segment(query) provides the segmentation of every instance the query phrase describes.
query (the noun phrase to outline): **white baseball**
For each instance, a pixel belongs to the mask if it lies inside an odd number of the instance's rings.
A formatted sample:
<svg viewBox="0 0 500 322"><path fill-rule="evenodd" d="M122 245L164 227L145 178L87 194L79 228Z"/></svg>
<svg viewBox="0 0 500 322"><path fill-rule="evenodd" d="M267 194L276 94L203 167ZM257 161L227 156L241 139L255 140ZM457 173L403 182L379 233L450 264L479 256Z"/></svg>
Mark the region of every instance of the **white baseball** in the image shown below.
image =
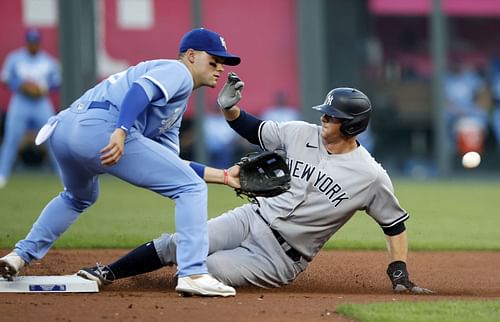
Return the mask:
<svg viewBox="0 0 500 322"><path fill-rule="evenodd" d="M481 157L479 153L472 151L464 154L462 158L462 165L466 168L475 168L479 165L481 161Z"/></svg>

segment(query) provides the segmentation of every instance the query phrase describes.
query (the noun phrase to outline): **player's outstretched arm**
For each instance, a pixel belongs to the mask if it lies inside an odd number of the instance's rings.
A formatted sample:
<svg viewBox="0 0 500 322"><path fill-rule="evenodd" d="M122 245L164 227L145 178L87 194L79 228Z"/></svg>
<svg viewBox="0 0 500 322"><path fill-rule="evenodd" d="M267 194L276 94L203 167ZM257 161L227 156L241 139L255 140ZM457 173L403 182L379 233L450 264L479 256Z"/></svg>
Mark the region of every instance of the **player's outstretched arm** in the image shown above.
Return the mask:
<svg viewBox="0 0 500 322"><path fill-rule="evenodd" d="M218 169L210 167L206 167L205 170L204 180L208 183L212 183L223 184L228 185L233 188L240 188L239 172L240 168L239 165L235 165L227 169Z"/></svg>
<svg viewBox="0 0 500 322"><path fill-rule="evenodd" d="M289 190L291 186L290 182L291 178L289 168L286 162L286 156L284 151L274 150L276 151L267 151L250 153L240 159L240 161L228 169L218 169L205 166L195 162L190 162L189 165L196 173L208 183L216 183L228 185L235 189L237 196L245 196L250 199L258 197L273 197L283 193Z"/></svg>
<svg viewBox="0 0 500 322"><path fill-rule="evenodd" d="M225 184L233 188L240 188L240 181L239 177L240 171L240 165L234 165L228 169L219 169L210 167L193 161L184 161L207 183Z"/></svg>
<svg viewBox="0 0 500 322"><path fill-rule="evenodd" d="M390 263L388 266L386 273L391 281L394 292L399 293L426 294L434 293L433 291L418 286L409 279L409 275L406 264L408 251L408 244L406 230L401 233L393 236L387 236L387 244L389 253Z"/></svg>

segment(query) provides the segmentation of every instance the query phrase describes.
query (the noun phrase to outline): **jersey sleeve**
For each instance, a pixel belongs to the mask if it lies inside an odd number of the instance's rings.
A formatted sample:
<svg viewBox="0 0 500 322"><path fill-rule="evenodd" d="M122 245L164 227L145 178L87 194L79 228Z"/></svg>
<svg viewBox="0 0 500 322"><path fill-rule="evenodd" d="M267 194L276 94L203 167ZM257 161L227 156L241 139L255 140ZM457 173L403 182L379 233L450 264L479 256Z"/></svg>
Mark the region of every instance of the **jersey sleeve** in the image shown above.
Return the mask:
<svg viewBox="0 0 500 322"><path fill-rule="evenodd" d="M135 83L141 86L146 94L149 100L149 102L159 99L164 95L161 89L153 83L153 82L146 78L139 78L139 79L135 81Z"/></svg>
<svg viewBox="0 0 500 322"><path fill-rule="evenodd" d="M379 174L371 187L370 199L366 208L366 212L378 222L382 229L386 230L391 228L406 221L409 217L408 213L401 207L398 200L395 195L392 183L385 170L380 169Z"/></svg>
<svg viewBox="0 0 500 322"><path fill-rule="evenodd" d="M167 66L160 66L149 71L140 77L148 80L161 90L163 96L162 101L165 100L164 103L168 102L172 98L181 92L190 91L192 88L192 80L188 72L184 68L184 67L177 64L171 64Z"/></svg>
<svg viewBox="0 0 500 322"><path fill-rule="evenodd" d="M293 142L297 139L297 135L301 135L301 134L304 129L304 122L294 121L288 122L284 122L266 121L260 124L259 131L259 139L260 145L262 149L271 151L277 149L285 149L289 143Z"/></svg>

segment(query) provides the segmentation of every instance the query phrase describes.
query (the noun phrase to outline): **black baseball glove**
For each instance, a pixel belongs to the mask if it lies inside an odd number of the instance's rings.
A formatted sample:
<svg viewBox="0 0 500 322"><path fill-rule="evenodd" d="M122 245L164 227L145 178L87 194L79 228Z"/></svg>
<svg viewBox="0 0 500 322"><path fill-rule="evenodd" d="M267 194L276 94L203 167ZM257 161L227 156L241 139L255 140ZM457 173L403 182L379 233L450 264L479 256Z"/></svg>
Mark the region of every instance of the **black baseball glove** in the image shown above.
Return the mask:
<svg viewBox="0 0 500 322"><path fill-rule="evenodd" d="M402 293L425 294L430 294L435 292L428 289L424 288L418 286L409 279L409 274L406 267L406 263L402 261L395 261L390 263L387 269L387 273L392 283L393 289L395 293Z"/></svg>
<svg viewBox="0 0 500 322"><path fill-rule="evenodd" d="M286 191L290 188L290 182L291 178L289 169L286 163L285 151L278 150L274 151L267 151L250 153L244 157L237 163L240 167L240 172L239 176L241 188L235 188L236 192L238 196L244 195L250 198L261 197L271 197L276 196Z"/></svg>

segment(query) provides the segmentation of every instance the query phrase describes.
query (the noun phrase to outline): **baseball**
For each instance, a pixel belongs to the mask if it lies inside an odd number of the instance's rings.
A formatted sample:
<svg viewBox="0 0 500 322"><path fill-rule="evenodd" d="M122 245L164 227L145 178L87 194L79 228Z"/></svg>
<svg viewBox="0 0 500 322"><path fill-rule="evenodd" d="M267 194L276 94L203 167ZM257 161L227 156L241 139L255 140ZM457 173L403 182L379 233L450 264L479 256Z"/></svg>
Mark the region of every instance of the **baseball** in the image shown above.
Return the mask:
<svg viewBox="0 0 500 322"><path fill-rule="evenodd" d="M475 152L471 151L473 152L468 152L463 155L462 160L462 165L466 168L475 168L479 165L481 161L481 157L479 153Z"/></svg>

